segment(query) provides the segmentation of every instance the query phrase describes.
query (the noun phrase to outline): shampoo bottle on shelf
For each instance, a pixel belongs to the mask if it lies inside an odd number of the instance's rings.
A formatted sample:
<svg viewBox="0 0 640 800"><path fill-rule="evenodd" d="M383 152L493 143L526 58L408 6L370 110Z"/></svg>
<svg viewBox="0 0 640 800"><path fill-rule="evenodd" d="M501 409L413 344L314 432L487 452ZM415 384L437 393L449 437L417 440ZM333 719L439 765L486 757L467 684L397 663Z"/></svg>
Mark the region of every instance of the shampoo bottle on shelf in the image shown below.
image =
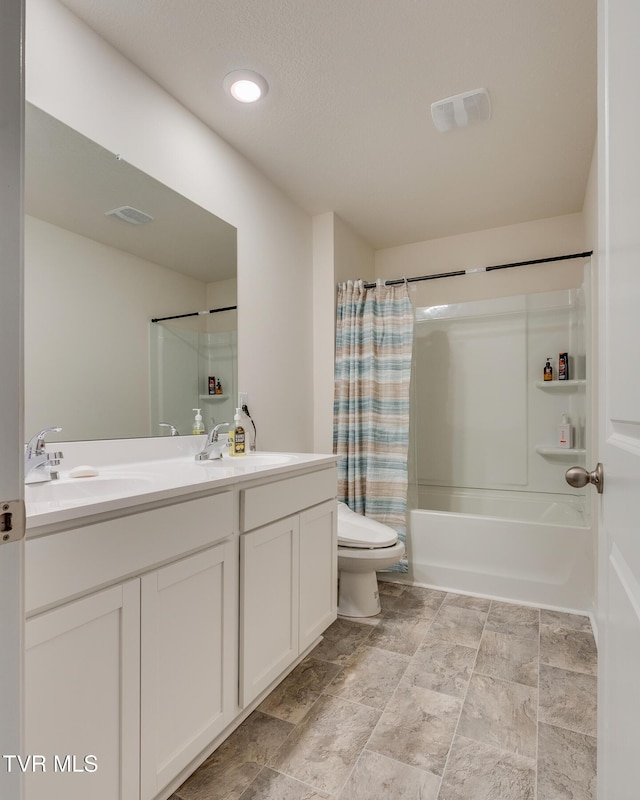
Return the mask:
<svg viewBox="0 0 640 800"><path fill-rule="evenodd" d="M553 369L550 361L551 357L547 357L547 360L543 372L543 377L544 381L551 381L553 378Z"/></svg>
<svg viewBox="0 0 640 800"><path fill-rule="evenodd" d="M191 409L196 412L196 414L191 432L195 435L205 433L205 428L203 423L203 419L201 413L201 409Z"/></svg>
<svg viewBox="0 0 640 800"><path fill-rule="evenodd" d="M234 416L234 424L229 437L229 456L242 456L246 454L245 447L245 431L241 424L240 408L236 408L236 412Z"/></svg>
<svg viewBox="0 0 640 800"><path fill-rule="evenodd" d="M572 438L572 430L568 416L565 412L562 416L561 422L558 427L558 447L566 449L570 449L573 445Z"/></svg>

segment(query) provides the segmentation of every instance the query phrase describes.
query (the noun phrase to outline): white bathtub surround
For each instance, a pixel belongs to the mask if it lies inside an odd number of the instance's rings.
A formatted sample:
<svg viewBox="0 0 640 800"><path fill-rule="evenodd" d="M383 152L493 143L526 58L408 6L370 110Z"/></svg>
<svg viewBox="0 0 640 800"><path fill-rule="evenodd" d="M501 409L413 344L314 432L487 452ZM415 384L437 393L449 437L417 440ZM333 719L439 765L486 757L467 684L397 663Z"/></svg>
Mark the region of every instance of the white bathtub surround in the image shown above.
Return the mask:
<svg viewBox="0 0 640 800"><path fill-rule="evenodd" d="M589 445L587 426L589 393L585 330L588 326L584 288L417 309L416 318L415 369L412 403L414 490L408 537L409 576L417 583L511 601L591 614L593 606L593 543L583 490L570 489L563 476L571 464L584 465ZM559 352L569 352L572 381L542 381L546 357L550 357L556 378ZM557 444L557 427L563 413L568 413L574 427L575 447L562 449Z"/></svg>
<svg viewBox="0 0 640 800"><path fill-rule="evenodd" d="M406 533L407 459L409 444L409 415L411 367L413 335L413 309L406 284L386 287L381 281L367 289L362 281L348 281L338 286L335 369L334 450L340 457L338 495L352 510L392 527L404 543ZM401 563L397 568L405 573L407 564Z"/></svg>
<svg viewBox="0 0 640 800"><path fill-rule="evenodd" d="M415 448L415 475L418 486L440 486L571 494L563 473L573 463L584 465L587 386L585 331L587 325L584 291L575 289L416 309L412 432ZM544 364L550 355L556 377L558 352L569 352L572 382L551 381L551 385L542 383ZM574 428L576 452L556 454L548 449L557 447L557 427L563 413L568 413Z"/></svg>

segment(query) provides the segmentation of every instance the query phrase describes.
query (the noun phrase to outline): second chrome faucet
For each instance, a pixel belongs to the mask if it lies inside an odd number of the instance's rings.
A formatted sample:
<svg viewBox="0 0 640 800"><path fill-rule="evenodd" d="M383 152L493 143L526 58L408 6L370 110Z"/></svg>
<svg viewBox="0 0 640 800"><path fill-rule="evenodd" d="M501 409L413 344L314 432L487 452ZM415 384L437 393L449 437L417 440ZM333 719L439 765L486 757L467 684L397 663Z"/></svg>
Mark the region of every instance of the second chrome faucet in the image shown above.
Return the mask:
<svg viewBox="0 0 640 800"><path fill-rule="evenodd" d="M196 454L195 458L197 461L215 459L222 459L223 451L227 445L227 437L220 437L220 430L224 428L229 428L229 423L224 422L216 425L209 434L206 445L202 451Z"/></svg>

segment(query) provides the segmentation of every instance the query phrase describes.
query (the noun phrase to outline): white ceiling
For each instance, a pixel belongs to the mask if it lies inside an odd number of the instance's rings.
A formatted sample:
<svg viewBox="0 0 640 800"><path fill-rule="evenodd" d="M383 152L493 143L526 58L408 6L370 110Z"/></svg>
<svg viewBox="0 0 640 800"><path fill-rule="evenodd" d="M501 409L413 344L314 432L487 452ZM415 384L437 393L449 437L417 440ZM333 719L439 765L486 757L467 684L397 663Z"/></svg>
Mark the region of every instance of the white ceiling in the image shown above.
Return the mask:
<svg viewBox="0 0 640 800"><path fill-rule="evenodd" d="M596 125L596 0L187 0L63 0L69 8L245 156L311 214L335 211L376 249L465 232L581 211L594 144ZM430 119L431 102L481 86L489 90L493 111L491 121L445 134L437 133ZM254 106L241 106L225 95L221 84L226 73L237 68L253 69L265 75L271 89L265 99Z"/></svg>

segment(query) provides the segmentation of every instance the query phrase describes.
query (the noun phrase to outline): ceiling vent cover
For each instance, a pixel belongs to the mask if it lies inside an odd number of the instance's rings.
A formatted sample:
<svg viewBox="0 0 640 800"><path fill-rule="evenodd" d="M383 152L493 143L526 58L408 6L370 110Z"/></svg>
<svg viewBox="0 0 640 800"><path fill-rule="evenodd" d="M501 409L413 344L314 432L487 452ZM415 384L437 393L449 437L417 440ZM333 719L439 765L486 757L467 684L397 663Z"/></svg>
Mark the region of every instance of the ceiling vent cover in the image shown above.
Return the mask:
<svg viewBox="0 0 640 800"><path fill-rule="evenodd" d="M124 206L105 212L105 216L113 216L128 223L137 225L147 223L153 221L154 218L150 215L144 212L129 206Z"/></svg>
<svg viewBox="0 0 640 800"><path fill-rule="evenodd" d="M446 132L455 127L465 127L472 124L491 119L491 102L487 89L481 88L452 96L436 102L431 105L431 112L434 125L439 132Z"/></svg>

